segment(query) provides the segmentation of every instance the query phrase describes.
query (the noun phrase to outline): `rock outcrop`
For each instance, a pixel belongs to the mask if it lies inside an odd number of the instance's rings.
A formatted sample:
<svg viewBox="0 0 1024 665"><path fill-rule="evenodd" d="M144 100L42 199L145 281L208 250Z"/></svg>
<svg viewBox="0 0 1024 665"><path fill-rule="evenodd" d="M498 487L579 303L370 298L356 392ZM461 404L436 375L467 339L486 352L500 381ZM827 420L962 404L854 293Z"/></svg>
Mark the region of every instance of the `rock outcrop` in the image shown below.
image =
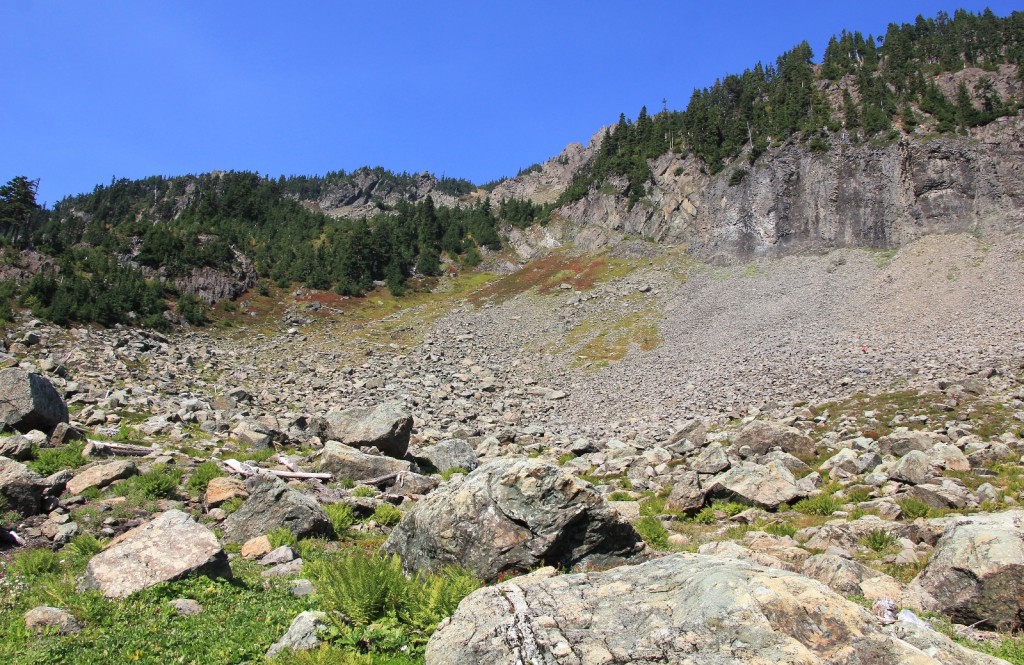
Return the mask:
<svg viewBox="0 0 1024 665"><path fill-rule="evenodd" d="M395 528L383 547L384 552L400 555L407 570L435 570L450 564L464 565L484 580L493 581L503 575L519 573L544 565L564 567L616 565L642 553L645 548L639 536L589 485L576 479L571 473L541 461L503 459L482 466L458 483L449 483L432 492L409 512Z"/></svg>
<svg viewBox="0 0 1024 665"><path fill-rule="evenodd" d="M549 569L478 590L463 600L450 622L439 627L426 648L427 665L493 663L591 664L662 663L752 664L779 663L866 665L992 665L1004 661L966 650L937 633L929 638L942 646L929 656L897 629L884 629L871 613L807 577L725 557L679 554L634 566L624 566L606 572L557 576Z"/></svg>
<svg viewBox="0 0 1024 665"><path fill-rule="evenodd" d="M930 594L937 600L941 611L962 624L977 624L1005 629L1020 629L1024 624L1024 510L1013 510L1000 513L971 515L951 520L937 544L933 556L913 584Z"/></svg>
<svg viewBox="0 0 1024 665"><path fill-rule="evenodd" d="M8 507L26 516L34 515L40 512L45 488L44 479L33 471L23 464L0 456L0 495Z"/></svg>
<svg viewBox="0 0 1024 665"><path fill-rule="evenodd" d="M148 523L123 534L107 545L105 549L90 560L80 585L81 589L96 589L109 598L124 598L136 592L163 582L175 580L190 575L231 578L231 572L226 554L215 536L210 530L194 521L189 515L177 510L169 510Z"/></svg>

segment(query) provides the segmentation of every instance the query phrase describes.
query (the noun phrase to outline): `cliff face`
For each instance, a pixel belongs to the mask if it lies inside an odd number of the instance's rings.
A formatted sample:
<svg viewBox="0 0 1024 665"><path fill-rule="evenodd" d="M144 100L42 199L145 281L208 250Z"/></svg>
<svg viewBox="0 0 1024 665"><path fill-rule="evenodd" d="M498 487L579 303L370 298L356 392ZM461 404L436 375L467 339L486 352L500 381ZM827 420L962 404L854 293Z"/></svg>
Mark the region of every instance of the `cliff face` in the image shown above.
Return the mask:
<svg viewBox="0 0 1024 665"><path fill-rule="evenodd" d="M654 179L647 198L629 208L625 180L613 180L581 200L557 210L558 224L544 234L592 251L634 235L669 243L687 243L692 252L708 260L723 262L741 261L756 257L852 246L892 247L927 234L952 232L1001 233L1024 229L1024 117L1017 115L972 131L969 136L906 137L887 145L834 142L827 152L811 153L805 144L788 144L765 153L752 167L740 159L713 177L702 173L696 159L667 155L651 162Z"/></svg>

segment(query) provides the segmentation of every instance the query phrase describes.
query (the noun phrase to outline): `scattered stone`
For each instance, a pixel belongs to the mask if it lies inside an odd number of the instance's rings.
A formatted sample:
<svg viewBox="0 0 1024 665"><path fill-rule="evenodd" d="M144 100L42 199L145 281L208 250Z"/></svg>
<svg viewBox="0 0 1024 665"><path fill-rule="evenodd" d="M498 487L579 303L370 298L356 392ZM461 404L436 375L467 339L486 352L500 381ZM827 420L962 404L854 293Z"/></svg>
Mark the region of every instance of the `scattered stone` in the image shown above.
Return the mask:
<svg viewBox="0 0 1024 665"><path fill-rule="evenodd" d="M772 510L801 496L795 478L788 469L775 463L766 465L744 462L713 478L704 485L708 496L723 497Z"/></svg>
<svg viewBox="0 0 1024 665"><path fill-rule="evenodd" d="M172 600L168 603L176 613L182 616L195 616L201 614L204 610L203 606L198 602L192 599L181 598Z"/></svg>
<svg viewBox="0 0 1024 665"><path fill-rule="evenodd" d="M265 657L270 658L285 650L297 651L313 649L319 647L322 643L321 635L329 630L328 616L325 612L304 611L295 618L282 638L268 649Z"/></svg>
<svg viewBox="0 0 1024 665"><path fill-rule="evenodd" d="M47 606L41 606L29 610L24 616L25 627L29 630L35 632L41 632L49 630L53 630L61 635L70 635L80 633L84 626L72 614L65 610Z"/></svg>
<svg viewBox="0 0 1024 665"><path fill-rule="evenodd" d="M418 456L426 460L440 473L455 468L464 468L467 472L474 470L479 465L475 451L464 439L448 439L430 445L421 449Z"/></svg>
<svg viewBox="0 0 1024 665"><path fill-rule="evenodd" d="M273 549L269 539L266 535L261 535L245 542L241 547L240 554L243 558L250 559L258 558L270 553Z"/></svg>
<svg viewBox="0 0 1024 665"><path fill-rule="evenodd" d="M27 517L41 512L45 484L44 479L22 463L0 456L0 495L9 508L18 512Z"/></svg>
<svg viewBox="0 0 1024 665"><path fill-rule="evenodd" d="M226 476L211 478L204 494L204 502L208 509L218 507L226 502L236 498L246 499L249 495L242 480Z"/></svg>
<svg viewBox="0 0 1024 665"><path fill-rule="evenodd" d="M353 447L375 447L384 454L397 459L403 458L407 452L413 421L412 416L399 405L392 403L384 403L374 407L354 407L338 412L328 412L318 423L319 436L323 439L335 440Z"/></svg>
<svg viewBox="0 0 1024 665"><path fill-rule="evenodd" d="M331 473L338 479L346 479L357 481L377 478L388 474L412 471L412 464L407 461L381 455L368 455L348 445L335 441L328 441L324 446L321 458L320 470Z"/></svg>

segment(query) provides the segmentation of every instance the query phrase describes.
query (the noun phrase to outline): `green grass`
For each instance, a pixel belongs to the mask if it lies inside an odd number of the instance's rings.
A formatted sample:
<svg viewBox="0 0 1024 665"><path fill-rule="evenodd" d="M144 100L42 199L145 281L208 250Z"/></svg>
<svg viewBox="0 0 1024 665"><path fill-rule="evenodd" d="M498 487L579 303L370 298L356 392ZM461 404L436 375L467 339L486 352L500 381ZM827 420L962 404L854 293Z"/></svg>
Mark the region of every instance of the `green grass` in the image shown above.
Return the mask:
<svg viewBox="0 0 1024 665"><path fill-rule="evenodd" d="M336 536L340 538L346 535L349 529L356 521L355 516L352 509L349 505L340 503L322 505L322 508L330 520Z"/></svg>
<svg viewBox="0 0 1024 665"><path fill-rule="evenodd" d="M609 501L631 501L633 497L632 498L632 494L626 491L616 490L609 495L608 498Z"/></svg>
<svg viewBox="0 0 1024 665"><path fill-rule="evenodd" d="M204 494L210 481L215 478L225 476L216 462L208 461L202 463L194 470L187 483L187 488L192 492L194 496L200 496Z"/></svg>
<svg viewBox="0 0 1024 665"><path fill-rule="evenodd" d="M445 470L445 471L440 472L441 477L446 481L450 480L451 477L456 474L460 474L464 475L468 473L468 470L463 467L457 466Z"/></svg>
<svg viewBox="0 0 1024 665"><path fill-rule="evenodd" d="M272 548L276 548L284 546L295 548L298 543L298 538L290 531L287 528L279 527L272 530L266 534Z"/></svg>
<svg viewBox="0 0 1024 665"><path fill-rule="evenodd" d="M352 496L357 497L368 498L377 496L378 491L372 487L365 485L358 485L352 491Z"/></svg>
<svg viewBox="0 0 1024 665"><path fill-rule="evenodd" d="M660 550L668 549L668 540L669 534L667 530L658 518L654 516L649 515L643 517L634 524L634 528L644 541L654 548Z"/></svg>
<svg viewBox="0 0 1024 665"><path fill-rule="evenodd" d="M905 520L911 520L923 517L927 517L933 512L929 505L922 501L913 497L905 497L897 502L901 509L902 514L901 517Z"/></svg>
<svg viewBox="0 0 1024 665"><path fill-rule="evenodd" d="M403 514L401 510L392 505L387 503L383 503L376 508L369 519L385 526L395 526L401 521Z"/></svg>
<svg viewBox="0 0 1024 665"><path fill-rule="evenodd" d="M33 447L33 459L27 463L27 466L40 475L47 476L64 469L73 469L84 465L86 461L82 455L84 444L80 442L73 442L59 448L41 448Z"/></svg>
<svg viewBox="0 0 1024 665"><path fill-rule="evenodd" d="M829 516L841 508L843 501L830 494L822 493L820 495L803 499L794 504L793 509L799 512L810 515Z"/></svg>
<svg viewBox="0 0 1024 665"><path fill-rule="evenodd" d="M182 470L169 468L165 465L156 465L149 471L129 478L114 486L114 493L123 496L140 503L146 500L156 500L177 498L179 482L183 474Z"/></svg>
<svg viewBox="0 0 1024 665"><path fill-rule="evenodd" d="M14 576L27 580L35 580L44 576L57 573L62 569L60 558L55 552L45 548L37 548L21 551L14 556L8 571Z"/></svg>
<svg viewBox="0 0 1024 665"><path fill-rule="evenodd" d="M774 523L765 526L763 530L771 535L782 537L792 537L796 534L797 530L796 526L788 523Z"/></svg>
<svg viewBox="0 0 1024 665"><path fill-rule="evenodd" d="M883 529L874 529L860 539L860 543L866 547L876 552L883 552L892 548L897 544L898 540L893 534Z"/></svg>

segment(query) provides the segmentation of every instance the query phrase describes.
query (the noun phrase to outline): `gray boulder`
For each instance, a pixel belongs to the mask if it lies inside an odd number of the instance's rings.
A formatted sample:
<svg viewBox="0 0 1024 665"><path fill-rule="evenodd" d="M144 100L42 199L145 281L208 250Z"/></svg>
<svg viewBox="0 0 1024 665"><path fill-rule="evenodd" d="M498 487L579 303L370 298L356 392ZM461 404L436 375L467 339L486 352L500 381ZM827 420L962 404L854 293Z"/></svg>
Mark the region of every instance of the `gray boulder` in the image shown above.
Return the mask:
<svg viewBox="0 0 1024 665"><path fill-rule="evenodd" d="M882 455L889 455L897 457L901 457L914 450L925 452L931 449L935 442L929 434L925 432L909 430L905 428L899 428L888 435L878 439L879 451Z"/></svg>
<svg viewBox="0 0 1024 665"><path fill-rule="evenodd" d="M287 650L295 651L300 650L309 650L319 647L322 643L321 635L329 630L328 616L325 612L309 611L304 611L295 618L282 638L268 649L266 657L271 658L281 652Z"/></svg>
<svg viewBox="0 0 1024 665"><path fill-rule="evenodd" d="M458 483L452 482L431 493L404 516L383 546L383 552L398 554L408 570L435 570L449 564L463 564L484 580L492 581L504 574L521 572L545 565L565 567L615 565L646 552L646 547L631 525L620 517L591 486L556 466L531 459L519 460L502 459L482 466Z"/></svg>
<svg viewBox="0 0 1024 665"><path fill-rule="evenodd" d="M316 500L289 486L279 478L269 473L259 473L245 481L249 496L238 510L231 514L223 523L224 538L226 542L241 543L283 527L298 537L332 534L331 522Z"/></svg>
<svg viewBox="0 0 1024 665"><path fill-rule="evenodd" d="M24 433L34 429L50 432L60 423L67 423L69 419L66 403L48 379L41 375L14 367L0 370L0 422L3 428L12 428Z"/></svg>
<svg viewBox="0 0 1024 665"><path fill-rule="evenodd" d="M231 578L231 572L226 554L215 536L210 530L194 521L189 515L177 510L169 510L148 523L127 532L115 539L90 560L80 585L80 589L96 589L109 598L123 598L145 588L191 575Z"/></svg>
<svg viewBox="0 0 1024 665"><path fill-rule="evenodd" d="M691 470L701 473L708 474L712 474L727 470L730 464L725 448L719 444L713 443L704 449L695 457L691 460L690 465Z"/></svg>
<svg viewBox="0 0 1024 665"><path fill-rule="evenodd" d="M5 457L0 457L0 494L4 499L8 507L19 512L26 517L39 513L42 507L43 494L46 488L44 479L25 465Z"/></svg>
<svg viewBox="0 0 1024 665"><path fill-rule="evenodd" d="M960 624L979 624L994 628L1018 630L1024 626L1024 509L992 514L977 514L951 520L937 543L933 555L924 569L912 584L933 595L942 611Z"/></svg>
<svg viewBox="0 0 1024 665"><path fill-rule="evenodd" d="M472 446L466 441L462 439L447 439L422 448L419 452L418 457L425 459L440 473L455 468L462 468L468 471L474 470L479 464L476 454Z"/></svg>
<svg viewBox="0 0 1024 665"><path fill-rule="evenodd" d="M392 473L411 471L413 465L409 462L382 455L371 455L363 453L355 448L336 441L329 441L325 444L321 457L320 470L332 473L338 479L348 479L357 481L380 477Z"/></svg>
<svg viewBox="0 0 1024 665"><path fill-rule="evenodd" d="M931 464L929 455L921 451L912 450L901 457L890 469L890 477L900 481L916 485L926 483L932 476Z"/></svg>
<svg viewBox="0 0 1024 665"><path fill-rule="evenodd" d="M686 554L677 554L634 566L624 566L606 572L558 576L548 569L475 591L464 599L449 622L438 627L427 645L426 665L447 665L535 663L566 665L648 663L698 663L706 665L730 665L779 663L865 665L991 665L1003 661L966 650L936 632L934 655L930 658L894 630L881 627L871 613L805 576L726 557Z"/></svg>
<svg viewBox="0 0 1024 665"><path fill-rule="evenodd" d="M399 405L392 403L385 403L372 407L354 407L338 412L329 412L319 420L316 428L320 438L334 440L355 447L375 447L386 455L400 459L404 457L407 451L413 422L413 417Z"/></svg>
<svg viewBox="0 0 1024 665"><path fill-rule="evenodd" d="M24 616L25 627L32 632L53 631L60 635L70 635L80 633L84 626L69 612L63 609L47 606L39 606L28 611Z"/></svg>
<svg viewBox="0 0 1024 665"><path fill-rule="evenodd" d="M666 503L666 509L687 513L692 513L701 509L705 502L705 492L700 486L697 473L693 471L685 471L676 479Z"/></svg>
<svg viewBox="0 0 1024 665"><path fill-rule="evenodd" d="M32 442L29 438L19 435L0 440L0 456L6 457L13 460L21 462L28 460L32 454Z"/></svg>
<svg viewBox="0 0 1024 665"><path fill-rule="evenodd" d="M709 496L728 498L744 503L774 510L780 505L791 501L801 495L794 476L787 468L776 463L765 465L745 462L709 480L705 485L705 490Z"/></svg>

